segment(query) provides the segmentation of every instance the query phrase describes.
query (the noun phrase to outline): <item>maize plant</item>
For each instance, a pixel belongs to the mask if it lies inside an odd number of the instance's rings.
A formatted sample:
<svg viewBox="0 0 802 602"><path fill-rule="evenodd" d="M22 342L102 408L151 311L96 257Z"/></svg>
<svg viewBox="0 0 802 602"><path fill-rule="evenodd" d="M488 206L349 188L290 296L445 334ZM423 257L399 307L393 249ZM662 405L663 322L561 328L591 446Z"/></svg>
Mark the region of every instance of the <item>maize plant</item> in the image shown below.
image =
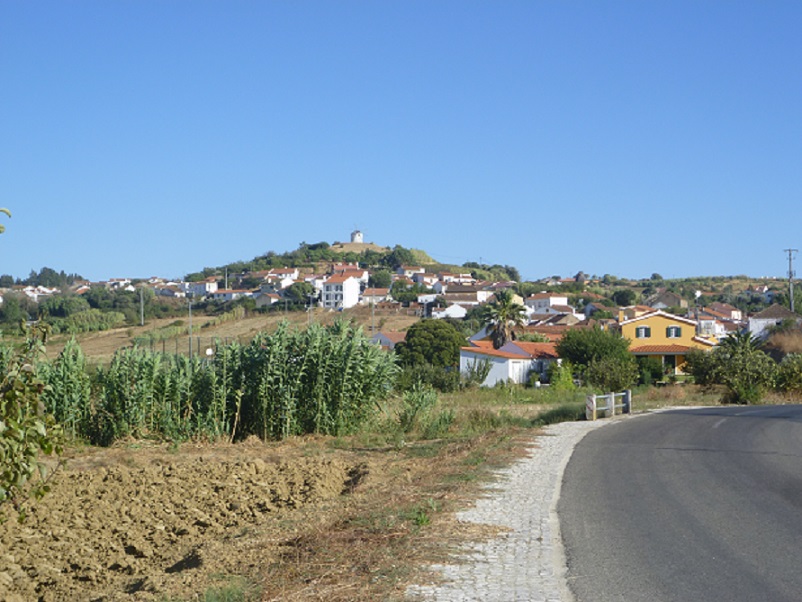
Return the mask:
<svg viewBox="0 0 802 602"><path fill-rule="evenodd" d="M328 328L313 324L307 331L291 330L285 322L272 334L260 333L247 345L218 345L215 354L203 359L156 352L138 347L118 350L108 367L97 369L91 388L85 359L77 343L70 342L56 361L41 368L48 385L45 396L47 406L75 436L103 446L125 436L171 439L235 439L254 434L265 440L310 433L340 435L357 429L391 388L397 371L393 355L383 352L358 330L342 322ZM0 347L0 363L5 358Z"/></svg>

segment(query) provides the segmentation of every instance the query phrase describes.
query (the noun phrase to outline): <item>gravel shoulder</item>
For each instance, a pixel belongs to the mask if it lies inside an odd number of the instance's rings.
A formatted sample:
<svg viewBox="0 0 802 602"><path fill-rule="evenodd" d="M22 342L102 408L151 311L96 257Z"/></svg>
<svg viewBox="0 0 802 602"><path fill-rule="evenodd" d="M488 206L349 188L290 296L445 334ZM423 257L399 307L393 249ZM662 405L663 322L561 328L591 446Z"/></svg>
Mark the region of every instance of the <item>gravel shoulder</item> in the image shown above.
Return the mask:
<svg viewBox="0 0 802 602"><path fill-rule="evenodd" d="M454 563L432 566L433 572L441 577L437 582L415 585L407 589L407 597L411 600L446 602L482 601L487 602L571 602L572 598L565 581L566 565L561 543L556 507L559 498L562 476L576 444L590 431L616 421L566 422L545 427L545 434L535 438L530 453L527 457L496 473L497 479L473 507L458 514L460 522L496 526L499 530L498 535L486 541L471 544Z"/></svg>

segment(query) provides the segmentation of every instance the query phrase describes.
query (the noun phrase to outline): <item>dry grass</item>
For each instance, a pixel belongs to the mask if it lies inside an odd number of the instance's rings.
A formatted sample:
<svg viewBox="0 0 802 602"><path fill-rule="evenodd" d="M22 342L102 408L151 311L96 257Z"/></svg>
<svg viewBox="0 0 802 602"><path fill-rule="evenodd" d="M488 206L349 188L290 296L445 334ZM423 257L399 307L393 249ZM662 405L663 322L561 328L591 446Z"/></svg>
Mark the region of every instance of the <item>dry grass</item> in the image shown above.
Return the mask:
<svg viewBox="0 0 802 602"><path fill-rule="evenodd" d="M513 460L526 452L529 436L521 437L525 433L502 430L467 440L429 442L405 446L393 451L380 450L364 452L382 455L387 463L381 479L370 478L348 505L329 512L324 520L316 521L285 542L277 560L267 567L261 579L263 599L273 601L308 600L324 600L328 602L402 600L408 584L436 578L424 568L432 563L454 560L453 554L460 545L496 534L496 529L461 523L455 520L453 512L466 506L481 492L481 485L490 475L489 469Z"/></svg>
<svg viewBox="0 0 802 602"><path fill-rule="evenodd" d="M275 312L251 315L241 319L212 325L212 318L201 315L193 315L193 348L203 349L214 344L215 340L230 342L236 340L246 344L259 332L273 332L283 320L299 328L304 328L311 320L324 324L331 324L338 318L352 321L364 328L367 333L371 333L371 325L376 330L405 330L419 318L401 311L379 310L372 311L366 307L355 307L339 313L317 309L310 315L306 312ZM135 338L176 323L177 317L149 321L143 326L133 326L77 336L77 340L90 362L98 364L107 364L118 349L132 345ZM186 353L188 349L188 334L176 339L154 344L157 348L172 352ZM66 334L51 338L48 344L48 356L55 359L70 337ZM188 325L188 317L181 320Z"/></svg>

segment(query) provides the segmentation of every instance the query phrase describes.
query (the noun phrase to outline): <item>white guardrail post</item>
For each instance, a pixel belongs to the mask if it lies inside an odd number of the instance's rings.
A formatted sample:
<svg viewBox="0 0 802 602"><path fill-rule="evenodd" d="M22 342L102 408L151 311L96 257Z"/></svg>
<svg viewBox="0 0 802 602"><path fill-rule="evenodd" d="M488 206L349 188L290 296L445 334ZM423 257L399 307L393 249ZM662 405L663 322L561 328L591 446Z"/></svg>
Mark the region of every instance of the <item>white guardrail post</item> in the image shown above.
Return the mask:
<svg viewBox="0 0 802 602"><path fill-rule="evenodd" d="M630 414L632 409L632 393L630 389L620 393L610 393L603 395L599 395L591 394L586 396L586 420L596 420L598 416L598 402L602 400L607 402L601 407L605 417L614 417L616 407L620 407L623 414ZM621 404L617 405L616 400L617 396L622 398Z"/></svg>
<svg viewBox="0 0 802 602"><path fill-rule="evenodd" d="M595 421L597 417L596 406L596 395L592 394L587 396L586 401L586 420L590 420Z"/></svg>

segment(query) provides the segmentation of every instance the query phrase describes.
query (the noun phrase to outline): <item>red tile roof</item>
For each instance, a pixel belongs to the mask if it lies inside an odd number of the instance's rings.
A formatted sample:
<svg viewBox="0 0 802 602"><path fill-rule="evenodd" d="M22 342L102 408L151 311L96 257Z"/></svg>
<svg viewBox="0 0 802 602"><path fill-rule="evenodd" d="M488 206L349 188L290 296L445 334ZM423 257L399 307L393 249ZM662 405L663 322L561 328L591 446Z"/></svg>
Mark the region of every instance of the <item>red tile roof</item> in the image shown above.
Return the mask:
<svg viewBox="0 0 802 602"><path fill-rule="evenodd" d="M516 346L533 358L544 359L555 359L559 357L554 343L525 342L513 341L512 345Z"/></svg>
<svg viewBox="0 0 802 602"><path fill-rule="evenodd" d="M686 354L693 348L688 346L668 344L666 345L647 345L630 348L630 352L634 354Z"/></svg>
<svg viewBox="0 0 802 602"><path fill-rule="evenodd" d="M494 357L498 357L508 359L520 359L518 360L528 359L527 357L519 354L501 351L491 348L479 347L462 347L461 350L480 355L486 355Z"/></svg>

